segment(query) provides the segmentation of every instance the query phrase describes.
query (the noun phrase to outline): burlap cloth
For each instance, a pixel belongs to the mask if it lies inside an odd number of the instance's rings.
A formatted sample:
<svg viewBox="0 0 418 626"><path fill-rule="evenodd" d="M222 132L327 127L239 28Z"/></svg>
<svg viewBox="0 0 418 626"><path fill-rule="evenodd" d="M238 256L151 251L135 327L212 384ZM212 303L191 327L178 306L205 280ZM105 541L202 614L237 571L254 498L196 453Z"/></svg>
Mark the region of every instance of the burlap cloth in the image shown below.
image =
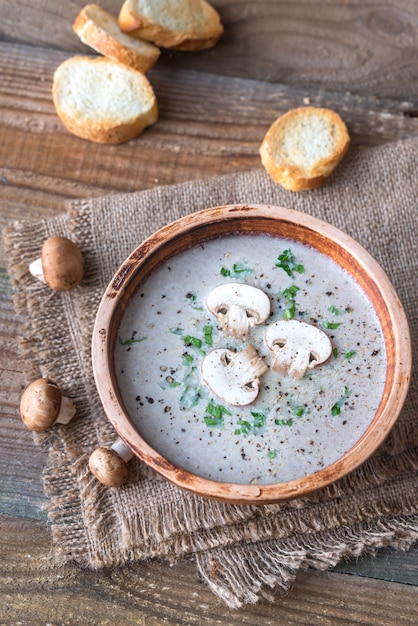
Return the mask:
<svg viewBox="0 0 418 626"><path fill-rule="evenodd" d="M57 426L35 440L50 449L44 477L55 557L58 563L74 562L93 569L131 563L141 577L140 560L152 557L165 557L171 561L187 556L195 559L199 573L213 591L232 608L289 587L299 568L328 568L343 558L368 553L386 545L405 549L418 539L418 430L415 423L418 412L418 384L415 370L409 395L400 419L383 446L363 466L344 479L312 496L286 503L256 507L227 505L193 496L154 474L136 459L130 462L130 479L123 487L114 489L101 486L87 471L88 456L99 445L110 445L116 436L105 416L95 390L90 359L90 337L98 304L107 283L126 256L148 235L171 220L203 208L230 203L272 203L293 208L324 219L350 234L368 249L386 270L397 290L408 314L415 353L418 345L418 219L418 142L408 141L370 149L353 148L325 186L317 190L292 194L274 184L263 170L132 193L69 203L67 215L45 220L14 223L6 231L4 236L15 292L15 308L25 321L22 340L23 363L28 381L41 375L53 378L76 403L78 415L68 426ZM85 257L86 271L84 283L71 293L54 293L28 274L27 264L38 256L42 243L49 235L65 235L78 243Z"/></svg>

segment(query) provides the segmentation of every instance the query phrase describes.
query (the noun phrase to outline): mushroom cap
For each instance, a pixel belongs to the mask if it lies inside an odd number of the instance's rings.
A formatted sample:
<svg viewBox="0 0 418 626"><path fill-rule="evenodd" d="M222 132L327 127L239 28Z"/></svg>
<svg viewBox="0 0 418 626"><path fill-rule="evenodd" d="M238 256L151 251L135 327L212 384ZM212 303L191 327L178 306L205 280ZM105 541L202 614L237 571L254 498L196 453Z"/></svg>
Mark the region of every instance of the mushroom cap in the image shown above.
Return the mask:
<svg viewBox="0 0 418 626"><path fill-rule="evenodd" d="M259 392L260 384L259 377L269 369L264 361L260 358L255 348L251 344L237 353L227 349L216 349L207 354L202 363L201 367L202 377L205 383L213 393L227 403L236 406L244 406L252 403L256 398Z"/></svg>
<svg viewBox="0 0 418 626"><path fill-rule="evenodd" d="M60 236L49 237L44 243L41 251L42 269L45 281L50 288L56 291L68 291L76 287L82 280L84 273L84 267L83 258L80 250L76 244L67 238Z"/></svg>
<svg viewBox="0 0 418 626"><path fill-rule="evenodd" d="M280 320L269 326L265 334L265 342L274 355L272 367L273 371L283 371L296 378L302 378L307 369L311 369L327 360L332 353L332 345L328 336L319 328L308 323L296 320Z"/></svg>
<svg viewBox="0 0 418 626"><path fill-rule="evenodd" d="M35 432L44 432L56 422L60 410L62 399L62 395L58 386L53 382L47 378L41 378L30 383L23 393L21 398L20 407L20 413L23 421L27 428Z"/></svg>
<svg viewBox="0 0 418 626"><path fill-rule="evenodd" d="M231 336L240 339L245 339L250 326L258 325L265 321L270 314L271 308L271 304L269 298L263 291L256 287L250 285L239 283L224 283L214 288L209 295L207 299L207 307L216 317L222 324L222 330L225 336Z"/></svg>
<svg viewBox="0 0 418 626"><path fill-rule="evenodd" d="M98 447L90 456L89 461L89 468L91 472L104 486L115 487L122 485L128 479L129 473L129 469L127 464L114 450L102 447Z"/></svg>

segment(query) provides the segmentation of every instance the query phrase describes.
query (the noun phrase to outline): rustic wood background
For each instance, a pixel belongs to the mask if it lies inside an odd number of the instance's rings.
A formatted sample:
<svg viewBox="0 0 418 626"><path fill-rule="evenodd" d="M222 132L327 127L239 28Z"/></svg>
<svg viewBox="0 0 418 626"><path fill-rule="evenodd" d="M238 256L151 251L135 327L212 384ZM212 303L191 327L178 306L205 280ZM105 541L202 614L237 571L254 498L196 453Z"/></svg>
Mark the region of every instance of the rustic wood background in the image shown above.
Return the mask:
<svg viewBox="0 0 418 626"><path fill-rule="evenodd" d="M0 228L17 219L62 214L66 200L140 189L259 167L258 147L268 127L281 112L307 102L336 109L346 121L354 144L375 145L418 135L418 5L417 1L341 0L326 2L318 0L213 0L225 26L225 35L216 47L206 52L186 53L164 51L157 65L149 74L160 104L160 121L137 140L118 146L95 145L72 136L62 127L54 111L50 93L53 71L62 60L76 53L91 53L72 32L72 22L85 2L56 0L0 1ZM17 412L23 386L22 363L16 344L22 322L14 312L4 250L0 251L0 370L0 624L145 624L252 624L257 626L271 624L358 624L371 625L416 624L418 611L418 547L407 552L383 551L377 558L342 564L329 573L302 572L288 596L235 611L227 610L198 579L194 565L186 561L173 568L159 562L101 572L88 572L69 566L58 570L49 564L50 539L40 478L46 453L35 447ZM101 5L117 14L122 1L102 0Z"/></svg>

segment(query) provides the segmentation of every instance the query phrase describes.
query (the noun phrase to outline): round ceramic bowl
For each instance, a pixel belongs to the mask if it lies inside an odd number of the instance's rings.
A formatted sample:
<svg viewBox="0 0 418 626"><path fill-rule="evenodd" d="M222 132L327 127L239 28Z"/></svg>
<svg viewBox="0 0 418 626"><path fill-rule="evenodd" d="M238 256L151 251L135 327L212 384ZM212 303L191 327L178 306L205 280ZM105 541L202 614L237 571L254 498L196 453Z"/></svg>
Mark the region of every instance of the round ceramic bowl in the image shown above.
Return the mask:
<svg viewBox="0 0 418 626"><path fill-rule="evenodd" d="M176 485L205 497L238 504L266 504L305 495L340 479L360 465L378 448L394 425L407 394L411 367L411 350L408 326L402 306L385 272L363 247L339 229L298 211L266 205L229 205L204 210L169 224L140 244L115 274L100 303L93 335L92 353L95 381L105 412L120 437L138 458ZM227 307L220 305L214 314L208 307L208 295L218 285L251 284L267 295L272 307L266 319L259 319L251 312L244 313L244 332L235 336L225 321ZM224 394L203 376L205 359L228 352L224 368L250 343L255 350L257 364L249 366L254 380L242 379L245 392L256 389L256 399L243 405ZM285 358L283 340L272 339L273 327L290 329L290 321L297 327L315 327L330 347L322 364L313 347L302 367L290 366L305 348L297 347Z"/></svg>

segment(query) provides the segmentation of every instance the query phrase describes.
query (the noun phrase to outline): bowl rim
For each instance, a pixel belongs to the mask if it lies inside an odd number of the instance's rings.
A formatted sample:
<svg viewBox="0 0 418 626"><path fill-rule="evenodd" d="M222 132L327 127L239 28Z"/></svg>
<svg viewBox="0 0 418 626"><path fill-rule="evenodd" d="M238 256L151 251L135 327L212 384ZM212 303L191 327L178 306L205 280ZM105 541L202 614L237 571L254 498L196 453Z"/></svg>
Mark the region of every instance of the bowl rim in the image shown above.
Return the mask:
<svg viewBox="0 0 418 626"><path fill-rule="evenodd" d="M361 465L381 444L390 432L400 413L408 392L412 363L411 341L408 323L403 307L389 278L381 266L363 246L343 231L329 223L303 212L288 208L265 204L230 204L206 209L186 215L157 230L137 246L117 270L102 296L96 316L92 338L92 361L95 384L106 415L118 435L137 457L177 486L202 496L234 504L268 504L306 495L335 482ZM190 242L193 234L209 226L222 229L243 220L251 225L260 220L290 228L308 236L318 236L364 270L367 285L381 302L386 314L384 329L380 312L379 319L385 337L390 333L393 357L390 364L391 384L386 383L379 409L364 433L350 449L333 463L314 473L282 483L260 484L248 484L220 482L196 475L170 462L144 440L133 424L120 399L113 367L113 357L115 341L115 328L111 325L128 291L139 288L134 281L139 269L143 267L170 242L186 240Z"/></svg>

